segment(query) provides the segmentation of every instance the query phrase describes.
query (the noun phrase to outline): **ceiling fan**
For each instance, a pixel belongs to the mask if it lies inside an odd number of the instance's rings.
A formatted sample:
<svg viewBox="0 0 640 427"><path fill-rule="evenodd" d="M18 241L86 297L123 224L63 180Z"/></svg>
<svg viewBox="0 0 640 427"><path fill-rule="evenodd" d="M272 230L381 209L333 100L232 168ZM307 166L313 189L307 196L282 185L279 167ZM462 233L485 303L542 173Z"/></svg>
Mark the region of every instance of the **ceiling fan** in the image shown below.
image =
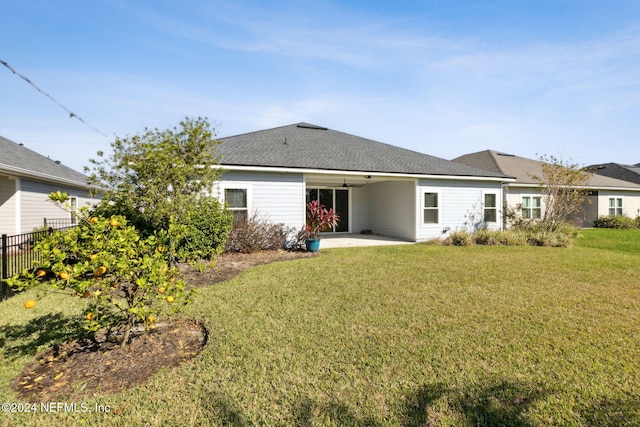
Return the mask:
<svg viewBox="0 0 640 427"><path fill-rule="evenodd" d="M345 178L343 185L342 183L342 188L359 188L364 186L366 184L347 184Z"/></svg>

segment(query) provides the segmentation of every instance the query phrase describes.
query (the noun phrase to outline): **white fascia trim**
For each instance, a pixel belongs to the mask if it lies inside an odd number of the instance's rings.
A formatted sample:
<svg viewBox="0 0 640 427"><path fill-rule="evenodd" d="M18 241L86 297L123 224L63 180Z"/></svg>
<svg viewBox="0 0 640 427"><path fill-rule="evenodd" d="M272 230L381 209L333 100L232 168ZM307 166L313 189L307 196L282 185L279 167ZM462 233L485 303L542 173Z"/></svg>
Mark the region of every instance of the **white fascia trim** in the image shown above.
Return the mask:
<svg viewBox="0 0 640 427"><path fill-rule="evenodd" d="M12 167L13 166L2 165L0 168L0 173L6 173L12 175L16 175L29 178L34 178L71 186L79 188L90 188L89 184L84 184L77 181L71 180L66 179L42 173L40 173L20 168Z"/></svg>
<svg viewBox="0 0 640 427"><path fill-rule="evenodd" d="M223 164L219 166L223 171L227 170L234 171L274 172L279 173L291 173L314 174L358 176L367 175L378 177L395 177L417 179L438 179L468 181L487 181L512 182L516 180L511 178L489 177L457 176L443 175L413 174L358 171L327 170L323 169L310 169L296 168L274 167L225 165Z"/></svg>

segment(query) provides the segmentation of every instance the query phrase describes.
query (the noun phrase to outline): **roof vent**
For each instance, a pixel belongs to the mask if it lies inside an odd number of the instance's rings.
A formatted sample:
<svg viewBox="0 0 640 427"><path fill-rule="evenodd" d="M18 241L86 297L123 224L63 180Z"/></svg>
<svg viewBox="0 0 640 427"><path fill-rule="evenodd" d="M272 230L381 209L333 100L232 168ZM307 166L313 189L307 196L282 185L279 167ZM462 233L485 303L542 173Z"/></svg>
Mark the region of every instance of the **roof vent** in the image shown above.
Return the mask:
<svg viewBox="0 0 640 427"><path fill-rule="evenodd" d="M61 164L61 161L60 160L56 160L55 163L57 164Z"/></svg>
<svg viewBox="0 0 640 427"><path fill-rule="evenodd" d="M328 130L328 128L314 125L309 124L305 123L302 123L297 125L298 128L308 129L321 130Z"/></svg>

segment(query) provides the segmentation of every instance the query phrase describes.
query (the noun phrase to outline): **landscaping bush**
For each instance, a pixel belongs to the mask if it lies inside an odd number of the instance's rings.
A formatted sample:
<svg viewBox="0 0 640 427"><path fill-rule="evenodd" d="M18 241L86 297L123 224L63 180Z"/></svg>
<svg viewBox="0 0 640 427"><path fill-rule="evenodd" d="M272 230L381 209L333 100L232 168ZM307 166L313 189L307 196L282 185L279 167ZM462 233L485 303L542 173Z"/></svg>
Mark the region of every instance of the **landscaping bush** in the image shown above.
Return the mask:
<svg viewBox="0 0 640 427"><path fill-rule="evenodd" d="M497 245L508 246L523 246L527 245L527 237L526 233L520 230L514 229L509 229L507 230L500 230L496 232L496 236L495 240Z"/></svg>
<svg viewBox="0 0 640 427"><path fill-rule="evenodd" d="M448 245L459 246L469 246L473 244L472 234L465 230L453 230L445 240L444 244Z"/></svg>
<svg viewBox="0 0 640 427"><path fill-rule="evenodd" d="M525 221L514 227L513 230L521 232L525 235L526 244L533 246L566 247L570 247L575 239L579 236L579 229L570 223L564 222L557 222L551 227L544 221Z"/></svg>
<svg viewBox="0 0 640 427"><path fill-rule="evenodd" d="M217 198L206 198L201 198L195 206L189 212L188 217L184 224L185 228L184 236L178 243L176 249L176 253L179 260L192 259L211 259L224 250L226 241L233 224L233 214L224 208Z"/></svg>
<svg viewBox="0 0 640 427"><path fill-rule="evenodd" d="M480 229L475 232L472 236L472 243L479 245L494 245L499 244L498 238L498 232L496 231L485 229Z"/></svg>
<svg viewBox="0 0 640 427"><path fill-rule="evenodd" d="M634 229L640 227L640 216L634 220L628 217L624 216L616 215L609 215L607 216L601 216L597 218L594 222L594 226L597 228L624 229Z"/></svg>
<svg viewBox="0 0 640 427"><path fill-rule="evenodd" d="M569 223L557 224L554 230L550 231L546 228L537 222L521 222L519 225L506 230L495 230L481 229L471 233L465 230L456 230L451 232L445 239L431 242L446 245L460 246L481 245L522 246L526 245L535 246L568 247L573 244L574 239L578 237L578 229Z"/></svg>
<svg viewBox="0 0 640 427"><path fill-rule="evenodd" d="M275 224L270 222L265 218L255 214L252 216L233 225L227 238L224 250L227 252L252 253L264 250L276 250L284 247L290 230L282 224Z"/></svg>

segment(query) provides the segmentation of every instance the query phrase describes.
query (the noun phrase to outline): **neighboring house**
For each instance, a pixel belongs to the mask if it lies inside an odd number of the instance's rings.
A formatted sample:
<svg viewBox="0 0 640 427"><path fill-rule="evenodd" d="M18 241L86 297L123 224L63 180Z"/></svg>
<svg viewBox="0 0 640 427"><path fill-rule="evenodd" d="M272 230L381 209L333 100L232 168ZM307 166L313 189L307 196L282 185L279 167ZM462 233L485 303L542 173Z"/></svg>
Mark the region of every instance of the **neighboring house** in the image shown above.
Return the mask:
<svg viewBox="0 0 640 427"><path fill-rule="evenodd" d="M86 176L56 161L52 160L8 139L0 136L0 234L19 234L29 232L35 228L44 226L44 218L59 220L64 219L67 226L72 222L71 215L57 207L48 201L48 193L55 191L61 191L69 193L71 207L76 209L86 204L96 202L88 194L89 187L86 183Z"/></svg>
<svg viewBox="0 0 640 427"><path fill-rule="evenodd" d="M478 152L464 155L452 160L456 162L490 171L515 177L515 182L506 183L504 190L504 203L508 208L519 210L523 218L540 218L544 211L543 200L540 194L540 185L531 175L542 177L542 162L513 155L490 150ZM581 210L571 219L576 225L584 227L592 227L599 216L610 215L624 215L634 218L640 214L640 185L629 182L590 173L588 180L583 188L588 189L590 193L586 196Z"/></svg>
<svg viewBox="0 0 640 427"><path fill-rule="evenodd" d="M589 171L596 174L626 181L631 182L636 184L640 184L640 167L637 165L628 165L616 163L607 163L603 164L598 164L585 167Z"/></svg>
<svg viewBox="0 0 640 427"><path fill-rule="evenodd" d="M419 241L440 237L449 230L476 227L484 223L491 228L501 228L502 220L499 202L502 198L502 183L509 178L502 173L486 171L375 141L305 123L299 123L220 139L218 150L225 173L214 191L226 202L237 218L258 214L275 223L281 223L299 230L304 226L307 202L316 198L327 207L333 207L341 218L338 226L328 233L359 233L368 229L375 234L390 236L412 241Z"/></svg>

